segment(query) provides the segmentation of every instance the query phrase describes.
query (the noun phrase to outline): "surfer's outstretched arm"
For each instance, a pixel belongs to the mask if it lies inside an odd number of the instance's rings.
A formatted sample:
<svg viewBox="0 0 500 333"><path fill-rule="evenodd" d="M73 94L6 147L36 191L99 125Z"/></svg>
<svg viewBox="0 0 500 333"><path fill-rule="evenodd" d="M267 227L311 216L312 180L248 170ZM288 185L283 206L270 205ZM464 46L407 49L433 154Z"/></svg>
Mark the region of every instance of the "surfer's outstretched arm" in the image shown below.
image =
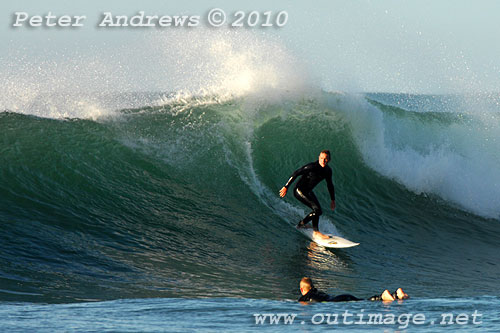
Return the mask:
<svg viewBox="0 0 500 333"><path fill-rule="evenodd" d="M281 188L279 193L281 198L285 197L285 196L287 192L288 188L294 181L303 171L304 167L302 167L294 172L288 180L284 187Z"/></svg>
<svg viewBox="0 0 500 333"><path fill-rule="evenodd" d="M283 198L286 194L289 187L294 182L296 178L300 176L310 169L312 168L313 163L309 163L298 169L293 173L284 186L280 191L280 197L282 197Z"/></svg>
<svg viewBox="0 0 500 333"><path fill-rule="evenodd" d="M313 162L305 165L295 171L288 180L284 187L289 188L290 185L294 182L296 178L304 174L310 170L314 168L315 162Z"/></svg>

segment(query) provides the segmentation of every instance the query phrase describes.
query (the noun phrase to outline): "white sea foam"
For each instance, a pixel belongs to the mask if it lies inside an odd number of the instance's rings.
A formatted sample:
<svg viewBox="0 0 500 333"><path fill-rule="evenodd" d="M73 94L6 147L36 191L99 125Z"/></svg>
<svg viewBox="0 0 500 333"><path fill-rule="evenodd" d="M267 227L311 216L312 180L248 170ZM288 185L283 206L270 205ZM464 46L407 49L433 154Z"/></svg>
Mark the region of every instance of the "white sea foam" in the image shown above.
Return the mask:
<svg viewBox="0 0 500 333"><path fill-rule="evenodd" d="M249 31L200 29L184 30L146 32L123 47L108 49L105 44L98 46L81 45L78 49L70 49L53 51L46 49L34 50L30 56L24 55L23 50L14 50L1 60L0 79L4 82L0 96L0 109L50 118L98 118L111 115L118 109L189 100L193 96L211 98L218 102L234 98L253 96L258 103L278 101L308 90L315 80L309 79L308 72L278 39ZM138 92L157 93L157 98L151 99L136 94L135 99L123 98L120 94Z"/></svg>
<svg viewBox="0 0 500 333"><path fill-rule="evenodd" d="M175 95L168 97L166 101L195 96L216 97L218 102L236 98L245 97L247 104L255 101L258 105L267 102L277 102L310 92L314 81L300 61L294 57L278 39L250 32L234 30L198 30L177 31L173 33L154 34L150 36L151 44L155 46L155 56L163 59L164 66L162 70L165 78L169 79L169 91L176 91Z"/></svg>
<svg viewBox="0 0 500 333"><path fill-rule="evenodd" d="M413 117L398 117L385 113L365 100L363 96L346 96L341 99L331 99L332 107L341 111L349 121L356 142L366 164L381 174L402 184L412 191L419 194L424 193L433 194L462 207L466 210L487 218L500 219L500 165L500 126L498 114L488 113L491 120L485 127L483 115L468 114L469 119L463 121L435 122L431 120L419 120Z"/></svg>

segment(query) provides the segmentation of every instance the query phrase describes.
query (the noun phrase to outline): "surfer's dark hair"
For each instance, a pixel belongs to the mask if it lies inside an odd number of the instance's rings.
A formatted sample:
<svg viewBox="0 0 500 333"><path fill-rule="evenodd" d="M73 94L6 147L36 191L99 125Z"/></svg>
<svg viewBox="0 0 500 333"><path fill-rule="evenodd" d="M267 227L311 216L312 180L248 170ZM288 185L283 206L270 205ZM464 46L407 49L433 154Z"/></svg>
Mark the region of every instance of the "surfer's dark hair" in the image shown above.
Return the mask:
<svg viewBox="0 0 500 333"><path fill-rule="evenodd" d="M328 150L323 150L323 152L322 150L320 154L325 154L329 156L331 156L330 151Z"/></svg>

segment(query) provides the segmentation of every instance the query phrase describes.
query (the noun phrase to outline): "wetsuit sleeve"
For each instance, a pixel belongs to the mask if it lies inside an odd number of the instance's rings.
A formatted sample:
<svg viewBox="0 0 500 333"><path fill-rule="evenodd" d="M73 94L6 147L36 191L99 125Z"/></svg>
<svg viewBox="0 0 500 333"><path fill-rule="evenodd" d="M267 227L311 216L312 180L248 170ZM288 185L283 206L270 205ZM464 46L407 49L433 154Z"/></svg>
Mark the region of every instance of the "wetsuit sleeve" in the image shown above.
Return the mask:
<svg viewBox="0 0 500 333"><path fill-rule="evenodd" d="M334 186L332 180L332 172L330 168L329 174L326 179L328 191L329 191L330 197L332 201L335 201L335 191Z"/></svg>
<svg viewBox="0 0 500 333"><path fill-rule="evenodd" d="M307 164L302 167L296 170L291 176L287 182L284 186L284 187L288 189L290 185L294 182L296 178L303 174L309 169L311 168L311 164Z"/></svg>

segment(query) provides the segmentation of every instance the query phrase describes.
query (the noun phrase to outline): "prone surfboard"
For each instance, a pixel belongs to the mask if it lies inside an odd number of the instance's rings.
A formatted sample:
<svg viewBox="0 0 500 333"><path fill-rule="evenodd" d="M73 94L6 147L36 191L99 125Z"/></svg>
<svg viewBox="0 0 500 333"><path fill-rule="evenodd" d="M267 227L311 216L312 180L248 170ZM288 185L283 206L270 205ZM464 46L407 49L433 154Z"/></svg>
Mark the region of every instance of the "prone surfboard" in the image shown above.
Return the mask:
<svg viewBox="0 0 500 333"><path fill-rule="evenodd" d="M314 236L313 229L311 228L295 228L305 236L319 245L330 248L346 248L355 246L359 245L359 244L338 236L327 234L332 238L326 239L319 238Z"/></svg>

